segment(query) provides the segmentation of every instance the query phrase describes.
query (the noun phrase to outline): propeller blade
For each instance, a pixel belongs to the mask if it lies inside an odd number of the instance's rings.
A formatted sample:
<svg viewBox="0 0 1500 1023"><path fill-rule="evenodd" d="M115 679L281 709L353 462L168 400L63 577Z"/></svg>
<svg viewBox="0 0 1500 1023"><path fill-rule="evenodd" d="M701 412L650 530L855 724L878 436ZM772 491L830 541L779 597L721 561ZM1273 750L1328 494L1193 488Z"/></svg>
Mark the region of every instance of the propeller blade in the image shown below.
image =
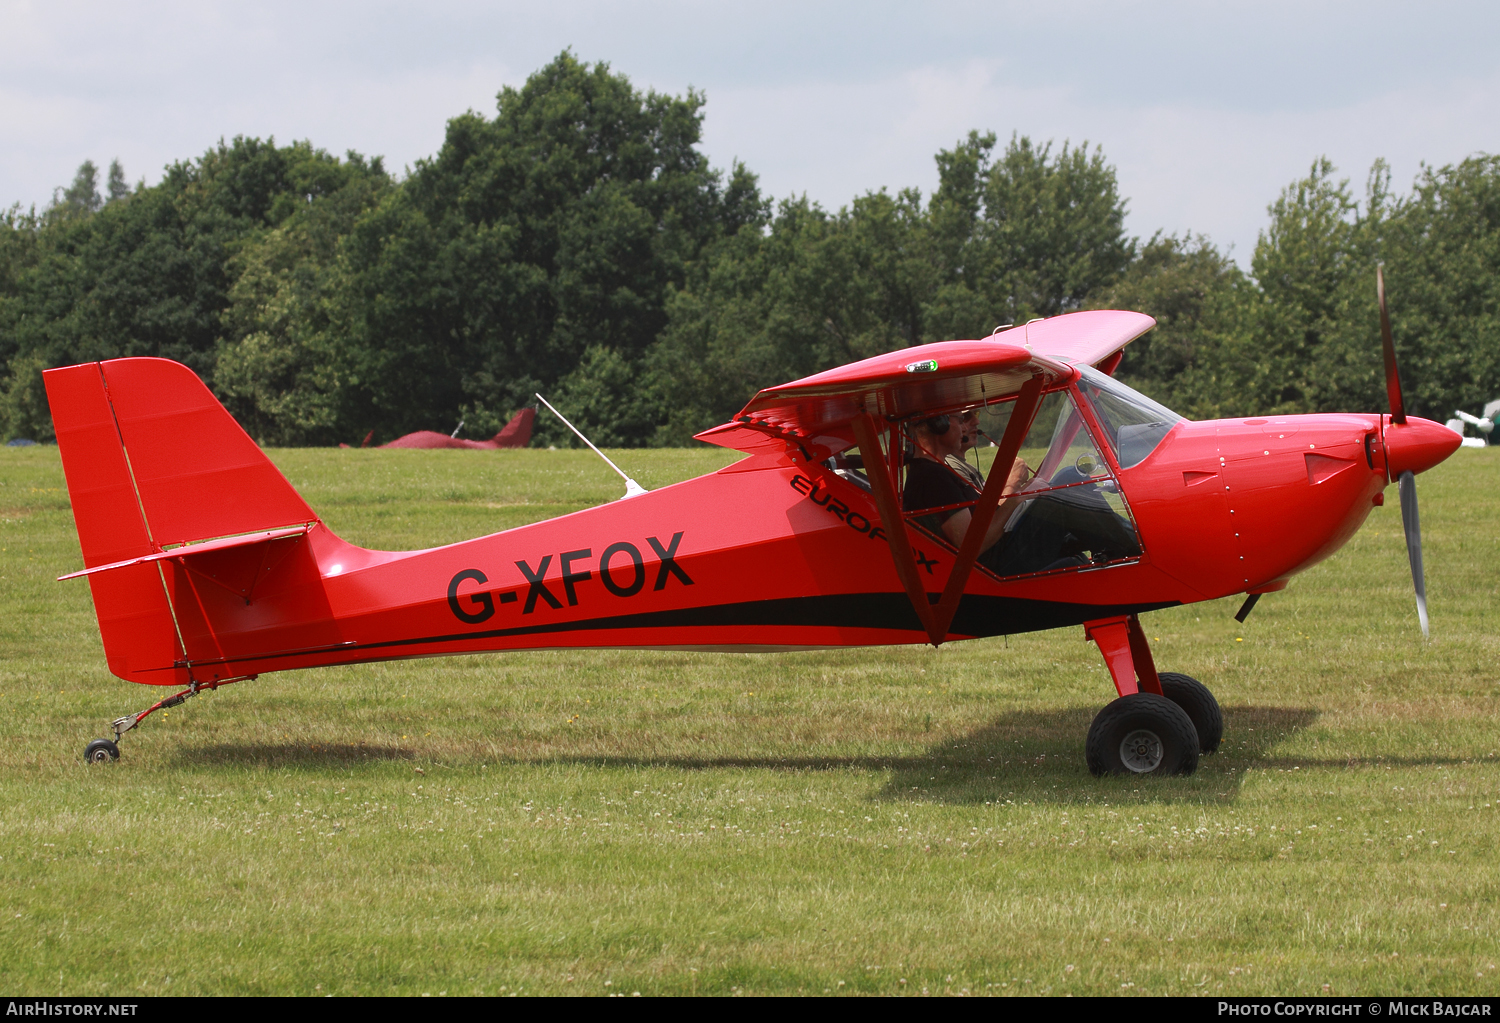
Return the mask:
<svg viewBox="0 0 1500 1023"><path fill-rule="evenodd" d="M1424 639L1429 637L1429 622L1427 609L1418 508L1414 475L1411 471L1401 472L1399 479L1399 492L1402 521L1413 580L1420 625Z"/></svg>
<svg viewBox="0 0 1500 1023"><path fill-rule="evenodd" d="M1382 267L1377 265L1377 295L1382 335L1384 364L1389 405L1392 424L1405 424L1406 418L1403 397L1386 299Z"/></svg>

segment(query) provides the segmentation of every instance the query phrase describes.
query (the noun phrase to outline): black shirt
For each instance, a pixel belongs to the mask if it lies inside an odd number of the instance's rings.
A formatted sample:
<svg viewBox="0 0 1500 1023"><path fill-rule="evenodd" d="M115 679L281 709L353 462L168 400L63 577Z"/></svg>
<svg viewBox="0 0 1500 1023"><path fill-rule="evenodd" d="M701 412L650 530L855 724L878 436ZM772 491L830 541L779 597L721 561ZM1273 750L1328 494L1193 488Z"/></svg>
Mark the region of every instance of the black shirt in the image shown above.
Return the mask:
<svg viewBox="0 0 1500 1023"><path fill-rule="evenodd" d="M980 492L964 481L948 468L930 459L916 458L908 464L903 499L903 510L910 511L976 501ZM958 510L952 509L918 519L923 526L934 531L940 531L942 524Z"/></svg>

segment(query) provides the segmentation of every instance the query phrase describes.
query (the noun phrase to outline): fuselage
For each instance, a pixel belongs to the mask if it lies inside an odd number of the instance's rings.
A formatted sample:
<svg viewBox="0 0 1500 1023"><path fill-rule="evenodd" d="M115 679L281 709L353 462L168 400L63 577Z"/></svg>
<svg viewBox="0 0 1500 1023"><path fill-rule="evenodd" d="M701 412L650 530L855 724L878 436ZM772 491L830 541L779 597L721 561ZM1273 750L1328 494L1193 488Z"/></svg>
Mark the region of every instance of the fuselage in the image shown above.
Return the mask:
<svg viewBox="0 0 1500 1023"><path fill-rule="evenodd" d="M1435 423L1370 415L1286 416L1190 423L1085 364L1063 363L1002 342L951 342L913 350L932 357L905 364L910 353L894 353L757 396L747 415L701 436L751 453L719 472L574 514L431 550L389 553L359 548L335 537L190 369L161 359L128 359L49 370L45 376L87 575L110 668L120 678L151 684L213 683L283 669L398 658L564 646L752 650L937 642L1112 620L1155 608L1281 588L1290 576L1336 551L1362 523L1390 480L1431 467L1456 449L1459 436ZM1010 532L976 563L930 526L933 505L895 499L892 482L918 454L904 447L921 417L967 408L1019 410L1023 384L1030 403L995 451L1028 451L1030 476L1006 512ZM1137 314L1079 314L1067 331L1146 329ZM923 597L954 615L941 629L918 619ZM989 484L970 506L993 511L1002 493ZM853 423L870 450L856 457ZM952 600L938 601L952 576Z"/></svg>
<svg viewBox="0 0 1500 1023"><path fill-rule="evenodd" d="M201 573L169 566L168 579L188 664L131 667L136 681L180 681L188 667L200 682L289 668L394 658L564 646L760 650L926 642L926 636L896 573L873 498L855 478L790 453L753 455L724 470L637 497L449 546L417 552L379 552L348 545L319 523L305 536L281 541L248 601L232 587L205 584ZM1230 595L1280 589L1291 576L1333 553L1359 528L1388 482L1381 415L1309 415L1176 423L1146 459L1117 473L1119 487L1134 519L1143 552L1127 562L1001 578L979 569L970 576L950 636L955 639L1033 631ZM923 583L935 600L954 561L954 551L935 537L912 531Z"/></svg>

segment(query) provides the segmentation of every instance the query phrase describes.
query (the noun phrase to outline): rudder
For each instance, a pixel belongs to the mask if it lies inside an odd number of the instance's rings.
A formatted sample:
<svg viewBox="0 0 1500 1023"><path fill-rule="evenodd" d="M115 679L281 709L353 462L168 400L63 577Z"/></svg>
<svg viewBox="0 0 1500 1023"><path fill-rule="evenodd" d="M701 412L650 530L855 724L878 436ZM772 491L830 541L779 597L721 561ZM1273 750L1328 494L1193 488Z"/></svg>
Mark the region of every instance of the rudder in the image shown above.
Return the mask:
<svg viewBox="0 0 1500 1023"><path fill-rule="evenodd" d="M162 546L315 521L316 516L286 479L193 372L181 364L164 359L136 358L102 362L100 366L152 540Z"/></svg>

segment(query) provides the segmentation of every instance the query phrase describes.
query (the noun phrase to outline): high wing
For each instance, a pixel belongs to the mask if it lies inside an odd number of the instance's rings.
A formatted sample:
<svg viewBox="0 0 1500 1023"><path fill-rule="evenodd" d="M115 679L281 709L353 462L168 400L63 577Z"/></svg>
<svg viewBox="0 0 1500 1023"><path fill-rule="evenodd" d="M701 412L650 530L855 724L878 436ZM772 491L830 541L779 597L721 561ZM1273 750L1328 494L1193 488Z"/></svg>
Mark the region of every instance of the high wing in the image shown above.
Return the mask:
<svg viewBox="0 0 1500 1023"><path fill-rule="evenodd" d="M1073 364L1109 366L1121 348L1156 325L1154 319L1143 314L1123 311L1090 311L1067 314L1008 329L987 339L939 342L887 353L759 392L731 422L698 434L695 439L753 454L779 454L795 443L809 459L820 459L856 444L852 422L861 413L897 419L926 411L938 412L1017 395L1026 382L1038 376L1048 385L1073 374Z"/></svg>
<svg viewBox="0 0 1500 1023"><path fill-rule="evenodd" d="M1099 364L1106 372L1115 369L1120 349L1156 324L1151 317L1130 311L1089 311L1035 321L982 340L940 342L889 353L759 392L732 422L697 435L697 439L757 455L820 460L858 444L895 567L915 611L935 646L945 640L987 529L1001 499L1010 468L1045 390L1076 375L1076 364ZM971 510L971 521L939 601L933 606L914 565L909 526L903 526L898 479L902 452L892 433L894 421L1002 400L1016 402L984 488Z"/></svg>

